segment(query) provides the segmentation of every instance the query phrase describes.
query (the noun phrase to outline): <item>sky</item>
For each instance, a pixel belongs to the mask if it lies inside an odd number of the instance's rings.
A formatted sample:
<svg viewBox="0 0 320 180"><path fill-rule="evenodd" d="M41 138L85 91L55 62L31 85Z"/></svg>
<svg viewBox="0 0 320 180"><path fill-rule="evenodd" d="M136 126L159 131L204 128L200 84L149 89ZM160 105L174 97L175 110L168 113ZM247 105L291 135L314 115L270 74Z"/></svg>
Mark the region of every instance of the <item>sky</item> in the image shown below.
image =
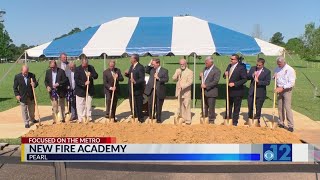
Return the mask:
<svg viewBox="0 0 320 180"><path fill-rule="evenodd" d="M306 23L315 22L318 26L320 23L320 0L214 0L0 0L0 9L6 11L4 18L4 24L12 39L15 44L40 45L68 32L75 27L82 29L104 23L114 19L126 16L150 16L154 17L163 16L178 16L181 14L188 14L219 25L250 35L254 32L255 24L259 24L262 32L262 39L269 40L275 32L281 32L284 36L286 41L291 38L301 36L304 32L304 27Z"/></svg>

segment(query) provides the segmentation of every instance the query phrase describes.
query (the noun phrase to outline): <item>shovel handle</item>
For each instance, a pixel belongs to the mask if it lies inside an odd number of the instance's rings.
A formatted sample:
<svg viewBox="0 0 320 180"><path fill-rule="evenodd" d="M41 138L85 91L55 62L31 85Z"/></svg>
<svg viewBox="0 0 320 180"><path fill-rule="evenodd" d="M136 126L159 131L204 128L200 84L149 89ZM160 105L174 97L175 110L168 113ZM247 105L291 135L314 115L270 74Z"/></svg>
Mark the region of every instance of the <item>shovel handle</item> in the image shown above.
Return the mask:
<svg viewBox="0 0 320 180"><path fill-rule="evenodd" d="M114 96L115 91L113 89L112 93L111 101L109 109L109 119L111 122L111 116L113 104ZM113 88L116 86L116 78L114 78Z"/></svg>
<svg viewBox="0 0 320 180"><path fill-rule="evenodd" d="M132 118L135 123L135 115L134 100L134 94L133 89L134 91L133 83L131 80L131 99L132 113ZM131 79L133 79L133 74L131 71Z"/></svg>
<svg viewBox="0 0 320 180"><path fill-rule="evenodd" d="M41 125L41 119L38 107L37 100L34 87L32 86L31 85L34 98L35 104L36 107L39 120L39 125ZM32 84L34 82L32 78L30 78Z"/></svg>

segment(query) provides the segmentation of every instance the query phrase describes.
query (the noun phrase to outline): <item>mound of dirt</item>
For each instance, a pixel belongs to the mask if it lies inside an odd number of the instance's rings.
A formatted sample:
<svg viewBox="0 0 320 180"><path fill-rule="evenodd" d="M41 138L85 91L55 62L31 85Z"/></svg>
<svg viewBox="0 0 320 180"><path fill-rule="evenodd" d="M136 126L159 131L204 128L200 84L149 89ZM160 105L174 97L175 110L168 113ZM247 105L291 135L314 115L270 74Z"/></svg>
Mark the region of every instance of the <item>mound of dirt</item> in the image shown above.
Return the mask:
<svg viewBox="0 0 320 180"><path fill-rule="evenodd" d="M63 124L47 125L39 127L38 129L29 131L24 137L116 137L116 143L142 143L149 144L147 143L161 144L170 143L181 144L186 143L195 144L234 143L238 144L243 143L253 144L272 143L302 143L294 133L291 133L283 129L276 129L249 127L240 126L238 127L215 125L206 125L176 126L169 124L141 124L119 123L112 124L91 123L87 124Z"/></svg>

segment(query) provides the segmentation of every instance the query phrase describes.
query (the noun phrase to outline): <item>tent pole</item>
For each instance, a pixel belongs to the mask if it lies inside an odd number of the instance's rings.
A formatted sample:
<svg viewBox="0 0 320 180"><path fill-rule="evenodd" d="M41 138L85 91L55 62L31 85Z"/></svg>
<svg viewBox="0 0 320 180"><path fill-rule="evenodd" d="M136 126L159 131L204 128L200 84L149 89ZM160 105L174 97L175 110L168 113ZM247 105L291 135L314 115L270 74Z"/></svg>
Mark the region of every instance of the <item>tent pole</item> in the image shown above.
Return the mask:
<svg viewBox="0 0 320 180"><path fill-rule="evenodd" d="M193 108L195 108L195 96L196 92L195 94L195 88L196 84L194 83L196 83L195 79L196 67L196 55L194 52L194 65L193 70L194 74L193 77L194 75L193 80Z"/></svg>
<svg viewBox="0 0 320 180"><path fill-rule="evenodd" d="M106 68L106 54L102 55L104 56L104 71Z"/></svg>
<svg viewBox="0 0 320 180"><path fill-rule="evenodd" d="M27 65L27 55L26 50L24 54L25 58L25 65Z"/></svg>
<svg viewBox="0 0 320 180"><path fill-rule="evenodd" d="M104 66L103 73L106 69L106 54L105 53L103 54L104 58ZM105 101L105 109L107 106L106 97L106 93L104 97ZM109 118L111 116L109 113ZM108 113L110 112L105 112Z"/></svg>

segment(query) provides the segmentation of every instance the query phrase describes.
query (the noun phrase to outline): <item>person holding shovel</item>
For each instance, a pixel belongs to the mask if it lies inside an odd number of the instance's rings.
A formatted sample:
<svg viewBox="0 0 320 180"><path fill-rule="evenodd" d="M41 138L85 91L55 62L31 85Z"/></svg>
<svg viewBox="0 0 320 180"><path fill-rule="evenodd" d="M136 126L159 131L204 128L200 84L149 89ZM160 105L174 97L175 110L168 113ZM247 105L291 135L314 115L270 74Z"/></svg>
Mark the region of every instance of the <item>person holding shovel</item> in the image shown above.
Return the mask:
<svg viewBox="0 0 320 180"><path fill-rule="evenodd" d="M258 127L260 124L261 110L266 97L266 86L270 85L271 77L271 71L265 67L264 68L265 60L262 58L258 58L256 64L256 66L251 67L251 68L248 74L248 80L251 80L250 85L248 97L248 115L249 119L257 119L258 123ZM256 93L256 106L257 107L253 107L254 97L254 93ZM256 109L255 116L253 116L253 109L255 108ZM256 90L254 90L255 86L255 81L256 83Z"/></svg>
<svg viewBox="0 0 320 180"><path fill-rule="evenodd" d="M186 125L191 125L191 90L193 82L193 71L190 70L187 66L187 61L184 59L180 59L179 64L180 64L180 68L176 69L175 73L172 77L174 81L177 81L176 88L176 98L177 96L179 100L180 98L179 107L179 113Z"/></svg>
<svg viewBox="0 0 320 180"><path fill-rule="evenodd" d="M52 106L53 115L54 123L58 121L65 122L65 115L64 117L65 111L65 99L67 92L67 88L69 85L69 81L65 73L65 71L57 67L57 64L55 60L50 60L49 63L49 68L51 68L46 71L45 79L44 83L47 90L49 94Z"/></svg>
<svg viewBox="0 0 320 180"><path fill-rule="evenodd" d="M232 54L230 58L230 63L226 69L226 70L223 76L224 78L228 78L228 93L226 93L230 96L226 99L228 99L229 106L228 108L228 104L226 108L229 112L226 111L226 115L225 119L228 119L232 117L232 124L233 126L237 126L238 122L241 105L242 99L244 96L245 91L244 86L247 80L247 72L245 66L239 62L239 55L235 54Z"/></svg>
<svg viewBox="0 0 320 180"><path fill-rule="evenodd" d="M74 78L76 66L74 62L70 62L68 63L69 69L69 71L66 71L66 74L69 80L70 87L69 85L68 88L68 98L69 108L69 112L71 112L71 120L75 120L78 119L76 107L76 103L75 88L75 82Z"/></svg>
<svg viewBox="0 0 320 180"><path fill-rule="evenodd" d="M150 74L150 77L145 89L145 93L148 97L148 109L149 117L150 119L154 119L154 114L156 114L156 119L158 124L162 122L161 117L162 108L166 94L166 89L165 85L169 80L168 74L168 70L160 66L160 59L156 58L153 58L150 62L148 66L144 67L147 74ZM155 91L155 99L154 97L155 102L153 102L153 91ZM155 108L154 107L155 110L153 115L152 113L152 109L153 105ZM154 87L154 82L155 84L155 90Z"/></svg>
<svg viewBox="0 0 320 180"><path fill-rule="evenodd" d="M145 81L145 70L143 66L139 62L139 55L137 54L132 54L130 58L130 61L131 65L129 69L125 71L125 76L128 77L129 97L131 112L133 112L135 116L134 118L137 117L140 123L144 122L144 119L142 111L143 101L143 96ZM133 88L131 86L131 84L133 84ZM132 98L132 92L134 97ZM134 103L132 103L132 99L133 100ZM133 89L133 92L130 90ZM134 104L133 108L132 104ZM134 108L134 113L133 111Z"/></svg>
<svg viewBox="0 0 320 180"><path fill-rule="evenodd" d="M204 99L205 105L204 110L206 111L202 113L204 113L206 118L208 117L209 122L210 124L214 124L216 116L215 115L215 105L216 99L218 96L218 85L220 78L221 73L220 69L215 66L213 58L209 55L205 60L205 66L206 66L200 74L200 79L204 81L203 82L200 87L204 89Z"/></svg>
<svg viewBox="0 0 320 180"><path fill-rule="evenodd" d="M109 66L103 73L104 92L106 95L106 105L107 103L106 110L106 118L109 118L109 115L116 123L115 116L118 98L119 92L120 94L120 89L119 82L124 80L124 79L121 73L120 69L115 67L116 63L115 60L110 60L109 62ZM113 100L112 107L110 107L111 105L112 93L114 90L114 95ZM116 79L115 86L116 87L113 86ZM111 110L111 114L109 114L110 112L110 108L112 108Z"/></svg>
<svg viewBox="0 0 320 180"><path fill-rule="evenodd" d="M25 65L23 65L21 69L21 73L17 74L14 79L13 89L16 99L19 101L21 109L22 115L23 121L24 119L25 128L30 128L29 121L33 123L38 123L38 122L35 118L35 103L33 94L32 89L32 85L35 89L38 85L38 82L36 81L36 77L33 73L29 72L29 67ZM30 82L32 78L33 82Z"/></svg>
<svg viewBox="0 0 320 180"><path fill-rule="evenodd" d="M95 92L94 87L94 79L95 79L99 78L97 73L92 65L89 65L89 61L85 55L81 59L81 65L76 68L74 76L75 84L76 105L78 118L80 124L83 120L85 122L92 121L91 113L92 113L91 107L92 103L92 99Z"/></svg>

